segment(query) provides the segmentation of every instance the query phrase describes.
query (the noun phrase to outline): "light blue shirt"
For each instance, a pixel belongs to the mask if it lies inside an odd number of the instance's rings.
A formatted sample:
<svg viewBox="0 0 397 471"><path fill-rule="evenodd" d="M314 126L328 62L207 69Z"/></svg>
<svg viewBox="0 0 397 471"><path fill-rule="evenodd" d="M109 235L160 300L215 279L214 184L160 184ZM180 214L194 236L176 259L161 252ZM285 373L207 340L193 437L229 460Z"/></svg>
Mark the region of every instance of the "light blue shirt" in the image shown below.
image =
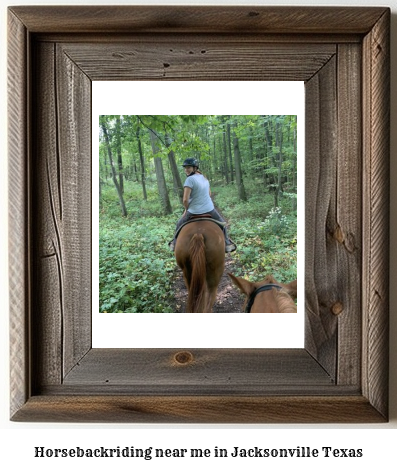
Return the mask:
<svg viewBox="0 0 397 471"><path fill-rule="evenodd" d="M211 211L214 209L214 205L210 196L209 189L210 185L208 180L202 175L196 172L195 174L188 176L184 184L184 187L188 187L192 189L189 201L188 212L192 214L203 214Z"/></svg>

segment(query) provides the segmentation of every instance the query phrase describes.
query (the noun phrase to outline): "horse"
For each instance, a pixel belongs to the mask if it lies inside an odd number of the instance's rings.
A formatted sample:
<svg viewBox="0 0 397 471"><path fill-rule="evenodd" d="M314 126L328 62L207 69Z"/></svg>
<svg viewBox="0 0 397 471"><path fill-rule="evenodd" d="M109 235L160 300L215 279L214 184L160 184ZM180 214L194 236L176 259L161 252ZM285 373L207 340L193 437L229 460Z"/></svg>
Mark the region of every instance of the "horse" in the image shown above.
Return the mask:
<svg viewBox="0 0 397 471"><path fill-rule="evenodd" d="M190 221L182 227L176 240L175 255L178 266L182 269L185 284L188 291L187 308L187 312L196 313L212 312L212 307L215 302L218 286L224 270L225 256L225 240L223 231L215 221L204 219L194 221Z"/></svg>
<svg viewBox="0 0 397 471"><path fill-rule="evenodd" d="M277 282L272 275L267 275L262 281L256 282L251 282L242 278L237 277L230 273L227 274L233 283L246 297L244 308L244 312L259 313L292 313L297 312L297 308L293 298L297 298L297 279L287 284Z"/></svg>

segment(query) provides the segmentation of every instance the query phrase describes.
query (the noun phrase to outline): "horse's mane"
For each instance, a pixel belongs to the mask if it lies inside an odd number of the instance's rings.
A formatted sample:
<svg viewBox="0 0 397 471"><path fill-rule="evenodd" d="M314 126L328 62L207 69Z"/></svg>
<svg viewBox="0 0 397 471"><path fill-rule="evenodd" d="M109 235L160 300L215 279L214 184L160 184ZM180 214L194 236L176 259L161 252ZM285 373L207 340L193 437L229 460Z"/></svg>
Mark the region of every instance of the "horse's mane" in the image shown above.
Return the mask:
<svg viewBox="0 0 397 471"><path fill-rule="evenodd" d="M283 313L293 313L297 312L297 308L295 303L289 294L285 289L277 290L274 289L272 290L275 294L275 299L278 306L279 310L278 312Z"/></svg>
<svg viewBox="0 0 397 471"><path fill-rule="evenodd" d="M279 313L293 313L297 312L297 308L295 303L290 295L284 287L280 290L272 290L275 294L275 299L279 309ZM265 278L266 283L278 283L272 275L267 275Z"/></svg>

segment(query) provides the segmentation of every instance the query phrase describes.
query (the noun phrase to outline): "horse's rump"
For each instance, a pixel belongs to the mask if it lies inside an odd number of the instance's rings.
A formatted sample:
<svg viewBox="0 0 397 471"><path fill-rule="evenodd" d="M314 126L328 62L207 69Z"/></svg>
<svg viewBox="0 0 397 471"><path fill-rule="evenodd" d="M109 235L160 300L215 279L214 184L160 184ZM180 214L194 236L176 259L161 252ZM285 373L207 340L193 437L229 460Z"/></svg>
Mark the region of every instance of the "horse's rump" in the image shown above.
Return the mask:
<svg viewBox="0 0 397 471"><path fill-rule="evenodd" d="M177 240L175 251L176 260L183 273L188 292L187 308L188 312L211 312L212 306L215 301L217 288L224 269L224 256L225 245L223 232L213 221L199 221L187 225L182 228Z"/></svg>

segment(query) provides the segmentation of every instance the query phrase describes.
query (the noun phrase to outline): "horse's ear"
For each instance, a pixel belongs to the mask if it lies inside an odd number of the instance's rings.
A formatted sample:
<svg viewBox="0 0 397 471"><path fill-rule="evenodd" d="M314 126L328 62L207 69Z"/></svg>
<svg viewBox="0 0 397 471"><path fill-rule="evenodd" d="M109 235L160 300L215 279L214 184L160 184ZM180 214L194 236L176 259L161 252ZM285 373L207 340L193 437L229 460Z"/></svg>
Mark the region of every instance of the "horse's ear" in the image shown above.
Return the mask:
<svg viewBox="0 0 397 471"><path fill-rule="evenodd" d="M297 297L297 280L295 280L287 284L283 285L283 287L290 295L291 296L295 298Z"/></svg>
<svg viewBox="0 0 397 471"><path fill-rule="evenodd" d="M228 275L233 283L242 293L247 295L248 296L255 290L255 286L254 283L239 277L237 277L230 273L228 273Z"/></svg>

